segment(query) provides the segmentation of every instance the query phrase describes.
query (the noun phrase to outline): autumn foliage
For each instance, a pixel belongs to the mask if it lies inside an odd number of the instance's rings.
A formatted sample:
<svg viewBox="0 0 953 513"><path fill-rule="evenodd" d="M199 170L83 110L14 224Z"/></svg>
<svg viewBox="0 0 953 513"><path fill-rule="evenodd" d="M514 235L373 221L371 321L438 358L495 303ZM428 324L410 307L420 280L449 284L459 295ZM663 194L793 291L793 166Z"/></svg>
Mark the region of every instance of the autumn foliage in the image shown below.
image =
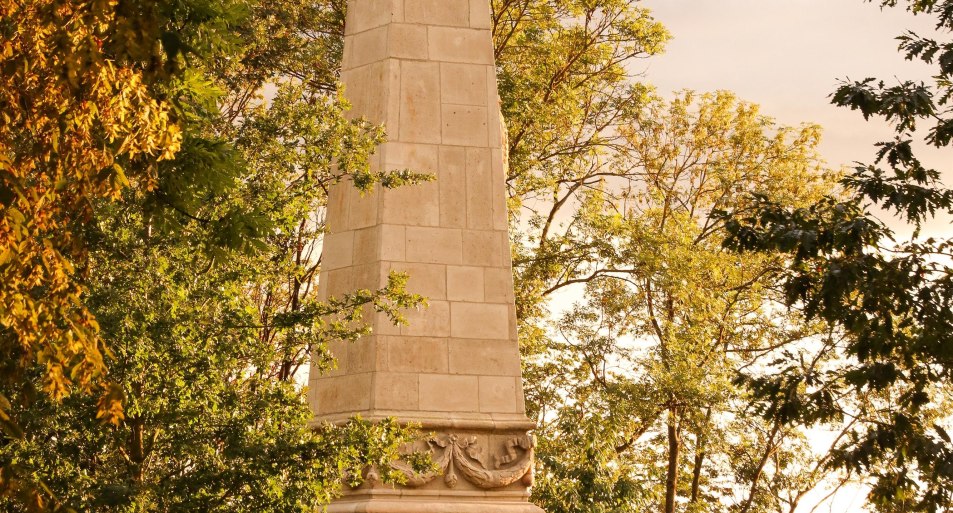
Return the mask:
<svg viewBox="0 0 953 513"><path fill-rule="evenodd" d="M106 54L104 45L117 24L116 1L35 1L1 0L0 5L0 117L0 343L5 358L39 362L46 368L45 389L56 398L67 394L72 383L88 389L99 385L103 372L103 349L97 339L97 322L83 304L83 290L75 278L82 270L86 250L83 239L74 236L70 226L89 220L94 198L115 197L131 182L148 189L156 178L156 161L171 158L180 147L181 137L167 104L153 95L139 70ZM115 409L102 414L118 415Z"/></svg>

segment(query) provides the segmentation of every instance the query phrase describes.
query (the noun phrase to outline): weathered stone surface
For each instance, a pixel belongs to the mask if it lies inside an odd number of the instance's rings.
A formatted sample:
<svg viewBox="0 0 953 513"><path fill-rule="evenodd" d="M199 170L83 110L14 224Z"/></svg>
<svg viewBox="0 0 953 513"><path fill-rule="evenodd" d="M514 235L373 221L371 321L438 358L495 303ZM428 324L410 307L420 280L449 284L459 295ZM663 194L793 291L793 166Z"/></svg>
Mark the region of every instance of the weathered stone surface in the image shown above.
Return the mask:
<svg viewBox="0 0 953 513"><path fill-rule="evenodd" d="M384 315L369 315L374 334L353 344L335 343L330 348L340 364L333 372L312 375L309 396L318 421L341 421L357 414L370 420L391 416L421 424L436 437L418 443L416 450L430 450L444 466L439 474L412 477L407 486L396 489L376 482L370 468L368 482L329 507L331 512L431 513L540 513L527 501L533 445L522 392L506 214L501 121L490 29L490 0L349 0L342 77L353 110L349 115L385 124L389 139L371 159L374 169L407 169L434 174L436 181L362 196L345 183L331 189L319 296L337 296L359 288L379 288L392 270L410 274L408 289L428 297L428 307L406 313L410 325L395 328Z"/></svg>

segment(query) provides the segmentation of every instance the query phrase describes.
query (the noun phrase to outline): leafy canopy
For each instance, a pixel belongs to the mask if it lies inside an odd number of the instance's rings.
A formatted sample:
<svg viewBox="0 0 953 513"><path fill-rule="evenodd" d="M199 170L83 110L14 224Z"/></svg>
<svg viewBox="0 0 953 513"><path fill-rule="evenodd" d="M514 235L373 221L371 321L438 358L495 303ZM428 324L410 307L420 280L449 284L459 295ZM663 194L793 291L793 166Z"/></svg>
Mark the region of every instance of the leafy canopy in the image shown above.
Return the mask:
<svg viewBox="0 0 953 513"><path fill-rule="evenodd" d="M949 265L953 240L919 237L923 224L934 216L953 214L953 193L940 182L941 171L924 166L917 156L916 138L933 147L948 148L953 136L953 112L949 109L953 88L953 42L908 32L898 37L900 49L909 60L919 60L934 67L936 73L930 83L903 81L893 86L873 78L843 83L832 96L833 103L888 122L893 127L894 139L879 143L873 165L859 165L842 182L849 198L830 197L803 208L784 207L762 196L755 197L756 209L729 217L727 247L743 251L780 250L791 258L779 276L789 304L803 309L808 317L825 321L843 334L843 342L823 349L831 364L807 372L800 366L778 362L775 377L746 378L755 393L761 414L792 426L842 420L853 428L840 446L833 465L871 476L870 502L881 511L944 511L953 507L953 444L948 433L953 351L949 333L953 332L953 270ZM947 37L953 29L953 2L942 0L881 1L883 7L902 6L918 15L935 17L938 37ZM915 229L910 241L897 241L892 231L870 211L874 207L891 211Z"/></svg>
<svg viewBox="0 0 953 513"><path fill-rule="evenodd" d="M57 356L75 361L66 380L56 380L56 362L36 355L13 325L3 324L5 379L0 383L6 432L0 442L0 506L11 511L90 509L105 511L311 511L327 503L339 490L343 477L356 484L365 465L378 464L384 471L412 430L389 421L375 426L357 420L345 426L312 426L304 392L294 382L297 369L315 355L324 369L334 365L325 348L330 339L354 340L368 331L362 317L369 309L401 322L400 310L417 306L422 299L404 292L405 276L394 275L386 287L318 301L316 291L327 186L344 180L367 192L379 183L388 188L424 178L409 172L370 172L367 155L384 139L382 129L344 116L348 105L337 96L333 70L340 57L343 10L341 2L270 2L196 0L161 2L38 3L2 9L4 30L26 23L49 28L49 38L62 42L70 30L89 31L78 41L103 57L77 63L131 70L97 92L119 102L125 86L137 91L121 113L94 105L84 150L92 155L88 168L63 167L54 148L48 161L32 162L50 175L84 172L59 186L39 173L1 176L30 194L49 194L35 207L58 222L28 236L49 248L62 242L63 281L72 301L49 316L50 333L74 340L69 315L80 311L89 324L84 346L75 344ZM61 55L40 50L50 69L20 64L6 67L4 78L45 85L51 98L64 95L66 108L45 110L50 127L69 127L96 81L74 88L59 79ZM31 120L10 127L10 155L29 162L35 147L56 139L33 138ZM144 130L156 115L171 135L163 152L123 144L149 143ZM126 143L104 129L107 111L137 128ZM5 283L25 287L39 309L53 298L37 280ZM32 268L19 253L1 271ZM106 400L83 392L108 383ZM20 104L4 104L4 112L16 112ZM43 98L16 99L29 106Z"/></svg>
<svg viewBox="0 0 953 513"><path fill-rule="evenodd" d="M97 323L80 298L83 291L75 279L82 270L87 248L86 242L72 233L72 227L92 218L92 203L99 198L115 198L134 181L137 187L153 188L158 177L158 163L173 158L183 144L172 106L150 87L158 77L140 64L153 55L148 51L156 34L125 30L132 22L156 22L154 15L141 20L117 9L117 2L25 2L5 0L0 4L0 31L3 35L0 50L0 279L0 347L4 361L37 362L45 366L45 388L53 397L63 397L74 383L86 388L99 384L104 370L104 349L97 339ZM4 376L18 377L19 364L8 364ZM0 404L0 417L7 408ZM122 30L122 41L115 37Z"/></svg>

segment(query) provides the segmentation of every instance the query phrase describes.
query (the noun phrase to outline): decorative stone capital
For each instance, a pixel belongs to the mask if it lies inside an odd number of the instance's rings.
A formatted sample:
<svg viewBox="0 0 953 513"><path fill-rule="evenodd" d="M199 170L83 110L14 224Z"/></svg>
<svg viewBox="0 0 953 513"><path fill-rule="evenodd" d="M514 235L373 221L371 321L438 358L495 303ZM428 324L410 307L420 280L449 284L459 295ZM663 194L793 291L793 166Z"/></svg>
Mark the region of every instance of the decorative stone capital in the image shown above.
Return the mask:
<svg viewBox="0 0 953 513"><path fill-rule="evenodd" d="M461 435L451 434L436 435L423 442L425 452L429 452L438 469L425 473L417 473L405 461L398 462L393 465L406 476L406 488L419 488L435 481L441 476L445 485L449 488L457 488L461 477L477 488L489 490L504 488L517 483L525 487L532 486L535 442L533 435L527 434L510 437L497 444L497 447L490 447L491 440L496 437L485 435ZM407 451L420 451L420 447L409 447Z"/></svg>

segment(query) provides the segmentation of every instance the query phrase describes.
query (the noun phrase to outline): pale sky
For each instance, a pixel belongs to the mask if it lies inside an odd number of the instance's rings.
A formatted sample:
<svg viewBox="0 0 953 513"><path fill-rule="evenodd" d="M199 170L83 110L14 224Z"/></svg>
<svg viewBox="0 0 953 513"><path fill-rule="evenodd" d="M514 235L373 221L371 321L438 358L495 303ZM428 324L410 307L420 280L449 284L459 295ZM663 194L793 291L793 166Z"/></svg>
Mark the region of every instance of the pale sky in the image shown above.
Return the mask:
<svg viewBox="0 0 953 513"><path fill-rule="evenodd" d="M823 157L833 167L851 164L855 161L872 162L875 150L872 143L890 138L892 133L885 124L864 121L858 112L830 105L828 98L841 78L928 79L932 69L919 62L909 62L898 52L895 38L907 29L931 34L934 23L929 17L912 15L899 8L880 10L878 1L871 3L860 0L642 0L642 5L649 7L674 36L665 54L639 62L647 80L664 93L682 89L708 91L723 89L734 91L741 98L761 105L763 113L786 125L814 122L824 126ZM941 150L928 149L920 153L924 163L944 171L945 183L953 186L953 148ZM949 220L932 223L931 233L953 235Z"/></svg>

